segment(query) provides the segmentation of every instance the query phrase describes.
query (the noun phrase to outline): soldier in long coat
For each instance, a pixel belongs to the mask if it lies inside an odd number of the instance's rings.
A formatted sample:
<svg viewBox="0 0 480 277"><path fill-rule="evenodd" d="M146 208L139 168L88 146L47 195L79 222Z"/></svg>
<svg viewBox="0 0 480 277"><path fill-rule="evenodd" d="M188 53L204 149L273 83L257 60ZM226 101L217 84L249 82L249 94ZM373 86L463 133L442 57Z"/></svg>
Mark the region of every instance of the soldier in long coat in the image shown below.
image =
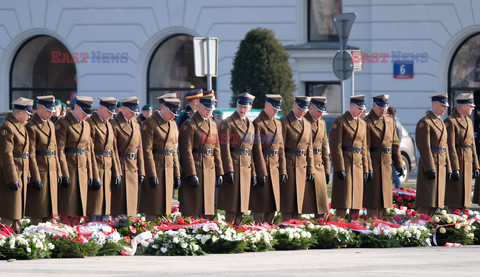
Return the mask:
<svg viewBox="0 0 480 277"><path fill-rule="evenodd" d="M122 98L122 109L111 123L115 134L119 159L121 170L122 181L119 187L112 190L111 209L112 215L118 215L125 214L129 216L136 215L138 206L138 195L139 187L143 181L145 176L145 172L140 125L136 122L135 117L136 113L139 113L139 101L137 97Z"/></svg>
<svg viewBox="0 0 480 277"><path fill-rule="evenodd" d="M142 140L145 164L145 169L147 182L144 182L140 189L140 196L139 211L145 214L148 221L154 220L156 217L168 215L171 213L173 190L179 188L181 184L180 167L178 157L178 130L174 117L178 116L180 107L180 100L176 98L170 98L164 99L159 96L160 105L160 109L154 112L152 116L146 119L142 125Z"/></svg>
<svg viewBox="0 0 480 277"><path fill-rule="evenodd" d="M192 118L184 122L180 128L179 141L180 157L182 172L182 185L179 191L180 212L187 216L213 218L215 213L215 187L221 186L223 181L223 171L217 126L211 117L216 101L213 96L202 96L200 100L199 108Z"/></svg>
<svg viewBox="0 0 480 277"><path fill-rule="evenodd" d="M388 101L389 95L379 95L373 97L373 104L372 109L365 119L367 126L367 139L370 159L374 175L369 177L364 186L364 207L367 208L367 213L369 217L382 217L385 213L385 208L392 208L392 163L399 174L403 176L403 163L400 151L400 145L396 131L394 120L388 116L386 116L388 107Z"/></svg>
<svg viewBox="0 0 480 277"><path fill-rule="evenodd" d="M226 211L226 221L240 226L243 217L243 213L248 211L250 192L250 188L256 185L257 182L252 155L252 150L255 138L255 129L253 124L246 116L251 109L255 97L247 93L238 94L237 109L232 115L221 122L219 131L220 137L220 143L223 166L225 174L224 185L219 188L218 195L218 208Z"/></svg>
<svg viewBox="0 0 480 277"><path fill-rule="evenodd" d="M287 176L284 148L282 125L279 119L275 117L281 109L282 103L282 95L266 94L265 107L257 118L253 122L257 139L254 144L253 149L253 156L257 179L258 184L251 188L250 197L250 209L253 214L253 218L255 222L261 224L265 222L273 224L275 212L280 210L280 183L285 183Z"/></svg>
<svg viewBox="0 0 480 277"><path fill-rule="evenodd" d="M312 134L313 164L314 163L313 169L314 179L312 182L307 182L306 184L303 203L303 214L315 214L315 218L320 218L324 214L329 212L329 204L326 184L327 185L330 180L330 159L328 147L328 142L325 121L321 118L326 112L326 97L312 97L310 107L308 112L304 118L310 122Z"/></svg>
<svg viewBox="0 0 480 277"><path fill-rule="evenodd" d="M457 97L456 101L458 105L453 111L451 115L445 120L448 136L448 145L449 157L452 169L452 179L447 182L445 193L445 204L452 212L458 209L462 209L471 206L472 182L472 178L477 178L480 170L474 138L474 127L470 117L475 105L474 104L473 94L469 93L462 93Z"/></svg>
<svg viewBox="0 0 480 277"><path fill-rule="evenodd" d="M292 111L286 116L281 118L284 144L285 144L285 154L287 174L288 177L285 183L281 185L280 189L281 195L281 207L282 219L286 221L293 218L298 220L302 212L305 189L306 180L313 181L314 177L311 126L309 121L303 118L307 112L310 104L310 97L297 96Z"/></svg>
<svg viewBox="0 0 480 277"><path fill-rule="evenodd" d="M56 134L58 153L58 158L60 162L62 181L58 191L58 211L62 218L69 217L69 220L72 225L78 224L78 217L87 216L86 210L87 206L88 188L92 186L101 186L101 182L98 176L93 150L90 127L86 120L92 113L92 106L93 100L91 97L77 96L75 104L74 110L65 117L58 119L56 126Z"/></svg>
<svg viewBox="0 0 480 277"><path fill-rule="evenodd" d="M88 191L87 209L87 213L92 219L92 221L103 221L102 216L111 214L111 194L112 188L120 186L121 180L121 175L115 135L113 128L109 120L113 117L116 112L116 108L117 100L112 97L101 97L98 111L94 112L91 117L86 120L90 125L93 148L98 174L102 185L101 187L91 186Z"/></svg>
<svg viewBox="0 0 480 277"><path fill-rule="evenodd" d="M32 114L32 110L33 100L21 97L13 102L13 112L6 115L5 119L0 126L0 149L1 153L0 160L0 222L11 227L18 232L20 228L20 220L24 216L25 210L25 201L27 193L27 181L29 177L29 142L28 133L24 125Z"/></svg>
<svg viewBox="0 0 480 277"><path fill-rule="evenodd" d="M341 116L335 119L331 128L329 142L333 167L333 178L331 207L336 210L336 215L340 217L345 217L347 209L350 209L350 216L357 217L363 203L363 183L367 178L371 169L369 162L367 150L367 131L365 121L359 117L365 109L365 95L350 96L350 109Z"/></svg>
<svg viewBox="0 0 480 277"><path fill-rule="evenodd" d="M444 114L448 106L448 99L446 94L432 96L432 110L427 111L427 115L420 119L416 127L415 138L420 155L417 178L416 204L419 213L426 214L432 216L436 208L444 208L445 187L446 180L451 178L451 168L448 151L448 142L447 144L448 131L440 116Z"/></svg>
<svg viewBox="0 0 480 277"><path fill-rule="evenodd" d="M29 216L33 225L58 217L58 204L57 192L60 179L60 166L57 154L57 144L55 132L55 124L50 119L55 109L55 99L53 95L47 96L38 96L39 101L37 112L26 125L29 134L30 148L29 154L30 170L31 179L30 180L30 186L27 193L27 199L25 216Z"/></svg>

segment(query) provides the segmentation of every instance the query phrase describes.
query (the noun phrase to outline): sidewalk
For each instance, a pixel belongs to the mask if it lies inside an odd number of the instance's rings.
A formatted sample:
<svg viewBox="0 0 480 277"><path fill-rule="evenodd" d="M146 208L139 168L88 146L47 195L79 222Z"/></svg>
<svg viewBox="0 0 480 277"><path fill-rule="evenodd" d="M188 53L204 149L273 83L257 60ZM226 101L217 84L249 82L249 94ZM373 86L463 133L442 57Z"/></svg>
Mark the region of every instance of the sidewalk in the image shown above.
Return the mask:
<svg viewBox="0 0 480 277"><path fill-rule="evenodd" d="M427 276L478 276L479 268L480 246L469 246L467 247L429 247L378 249L344 249L324 250L278 251L259 253L229 254L213 254L204 256L190 257L179 256L171 257L138 256L128 257L124 256L102 257L96 257L81 259L50 259L12 262L0 261L0 276L57 276L61 275L70 276L149 276L172 275L191 276L247 276L251 275L272 276L318 276L322 275L347 276L414 276L418 275Z"/></svg>

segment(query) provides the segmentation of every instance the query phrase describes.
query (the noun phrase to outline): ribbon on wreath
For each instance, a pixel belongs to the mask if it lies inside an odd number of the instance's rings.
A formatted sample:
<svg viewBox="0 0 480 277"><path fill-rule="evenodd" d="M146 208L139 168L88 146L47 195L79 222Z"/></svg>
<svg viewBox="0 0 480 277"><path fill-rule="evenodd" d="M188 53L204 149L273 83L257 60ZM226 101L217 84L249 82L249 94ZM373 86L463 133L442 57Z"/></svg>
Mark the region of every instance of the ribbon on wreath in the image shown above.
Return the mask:
<svg viewBox="0 0 480 277"><path fill-rule="evenodd" d="M461 226L463 226L469 224L468 221L467 222L457 223L453 223L441 225L437 225L435 228L434 234L433 235L433 239L432 239L435 245L438 246L436 239L436 235L438 230L439 229L443 227L457 225L457 224Z"/></svg>
<svg viewBox="0 0 480 277"><path fill-rule="evenodd" d="M143 241L151 239L153 236L151 232L149 231L136 235L131 241L131 247L125 246L121 252L122 255L127 256L134 256L136 252L138 244L142 242Z"/></svg>

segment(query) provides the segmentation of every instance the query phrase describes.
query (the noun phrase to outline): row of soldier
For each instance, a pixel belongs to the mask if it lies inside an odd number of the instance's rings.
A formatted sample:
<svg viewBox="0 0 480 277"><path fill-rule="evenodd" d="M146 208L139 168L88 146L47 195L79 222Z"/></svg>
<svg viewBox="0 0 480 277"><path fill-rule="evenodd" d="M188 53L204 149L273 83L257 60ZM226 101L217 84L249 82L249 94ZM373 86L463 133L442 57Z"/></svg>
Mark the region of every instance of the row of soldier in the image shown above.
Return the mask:
<svg viewBox="0 0 480 277"><path fill-rule="evenodd" d="M326 111L326 97L296 97L291 113L279 120L275 116L281 108L281 95L266 95L265 109L252 123L246 116L255 98L247 92L238 96L236 112L218 126L211 117L216 103L214 95L204 96L202 91L191 91L187 95L191 117L182 124L178 131L174 118L179 115L180 101L171 95L159 97L160 108L140 126L133 117L140 111L137 97L122 99L121 111L116 115L117 100L111 97L100 98L99 111L92 112L93 98L78 96L74 109L54 125L50 120L55 104L54 96L38 96L38 111L28 123L32 100L22 98L15 100L13 113L8 115L0 128L1 170L4 178L0 187L0 216L3 222L14 226L23 215L30 216L34 223L51 219L52 215L72 216L134 214L138 211L145 213L148 221L171 212L173 189L179 189L180 212L188 216L213 218L217 201L218 208L226 211L226 220L239 225L244 212L252 210L255 222L272 222L276 211L281 211L283 219L298 218L301 213L314 213L317 218L329 211L326 185L330 180L330 165L325 122L321 118ZM380 216L392 205L391 164L403 175L403 166L393 119L385 116L388 105L388 95L373 96L373 109L364 120L358 118L365 109L365 96L350 96L350 109L333 123L330 135L330 147L334 173L333 178L332 205L338 216L344 216L349 208L352 215L365 206L370 216ZM465 152L472 153L473 175L478 175L478 164L473 145L468 135L458 136L464 139L462 153L454 153L463 161L451 170L452 153L443 142L447 140L447 130L440 129L438 139L425 118L418 123L416 136L421 156L417 204L423 212L430 214L435 207L443 207L446 177L453 176L453 181L463 180L462 185L466 187L468 171L465 167ZM446 104L444 95L432 96L432 123L441 128L438 110ZM452 117L466 106L472 106L473 97L458 97L459 109L454 110ZM453 207L468 206L466 194L462 203L449 204ZM468 118L463 114L469 135L473 131ZM456 186L451 195L459 194ZM456 129L448 130L449 138ZM258 140L246 139L250 135Z"/></svg>

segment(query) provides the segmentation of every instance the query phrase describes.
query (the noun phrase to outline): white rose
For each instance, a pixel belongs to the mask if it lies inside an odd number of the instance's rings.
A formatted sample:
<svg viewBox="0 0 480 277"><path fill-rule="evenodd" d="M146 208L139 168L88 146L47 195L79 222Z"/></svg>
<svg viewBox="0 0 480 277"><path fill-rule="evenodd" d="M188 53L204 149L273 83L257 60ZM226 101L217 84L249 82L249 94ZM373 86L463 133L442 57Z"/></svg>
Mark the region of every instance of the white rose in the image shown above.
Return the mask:
<svg viewBox="0 0 480 277"><path fill-rule="evenodd" d="M299 233L294 233L293 235L295 239L299 239L301 237Z"/></svg>
<svg viewBox="0 0 480 277"><path fill-rule="evenodd" d="M448 225L449 224L452 223L452 218L449 217L447 220Z"/></svg>
<svg viewBox="0 0 480 277"><path fill-rule="evenodd" d="M447 215L447 211L446 210L442 210L441 213L443 215Z"/></svg>
<svg viewBox="0 0 480 277"><path fill-rule="evenodd" d="M293 240L294 237L293 234L289 234L289 237L288 235L289 240Z"/></svg>
<svg viewBox="0 0 480 277"><path fill-rule="evenodd" d="M446 233L446 229L443 227L442 226L439 230L439 231L441 234L445 234Z"/></svg>
<svg viewBox="0 0 480 277"><path fill-rule="evenodd" d="M162 253L166 253L167 252L167 248L163 247L160 248L160 249Z"/></svg>
<svg viewBox="0 0 480 277"><path fill-rule="evenodd" d="M31 248L29 247L27 247L26 250L28 253L31 253Z"/></svg>
<svg viewBox="0 0 480 277"><path fill-rule="evenodd" d="M310 223L307 227L309 227L307 228L311 230L315 228L314 224Z"/></svg>
<svg viewBox="0 0 480 277"><path fill-rule="evenodd" d="M148 247L149 243L146 241L142 241L141 244L143 247Z"/></svg>
<svg viewBox="0 0 480 277"><path fill-rule="evenodd" d="M194 244L193 246L193 250L196 251L198 251L199 247L198 245Z"/></svg>
<svg viewBox="0 0 480 277"><path fill-rule="evenodd" d="M467 232L471 230L471 227L469 225L465 225L465 231L467 231Z"/></svg>
<svg viewBox="0 0 480 277"><path fill-rule="evenodd" d="M179 238L178 237L174 237L172 241L173 243L178 244L179 242Z"/></svg>
<svg viewBox="0 0 480 277"><path fill-rule="evenodd" d="M183 243L180 244L181 248L185 249L188 245L189 244Z"/></svg>
<svg viewBox="0 0 480 277"><path fill-rule="evenodd" d="M455 229L460 229L461 225L459 224L455 224Z"/></svg>

